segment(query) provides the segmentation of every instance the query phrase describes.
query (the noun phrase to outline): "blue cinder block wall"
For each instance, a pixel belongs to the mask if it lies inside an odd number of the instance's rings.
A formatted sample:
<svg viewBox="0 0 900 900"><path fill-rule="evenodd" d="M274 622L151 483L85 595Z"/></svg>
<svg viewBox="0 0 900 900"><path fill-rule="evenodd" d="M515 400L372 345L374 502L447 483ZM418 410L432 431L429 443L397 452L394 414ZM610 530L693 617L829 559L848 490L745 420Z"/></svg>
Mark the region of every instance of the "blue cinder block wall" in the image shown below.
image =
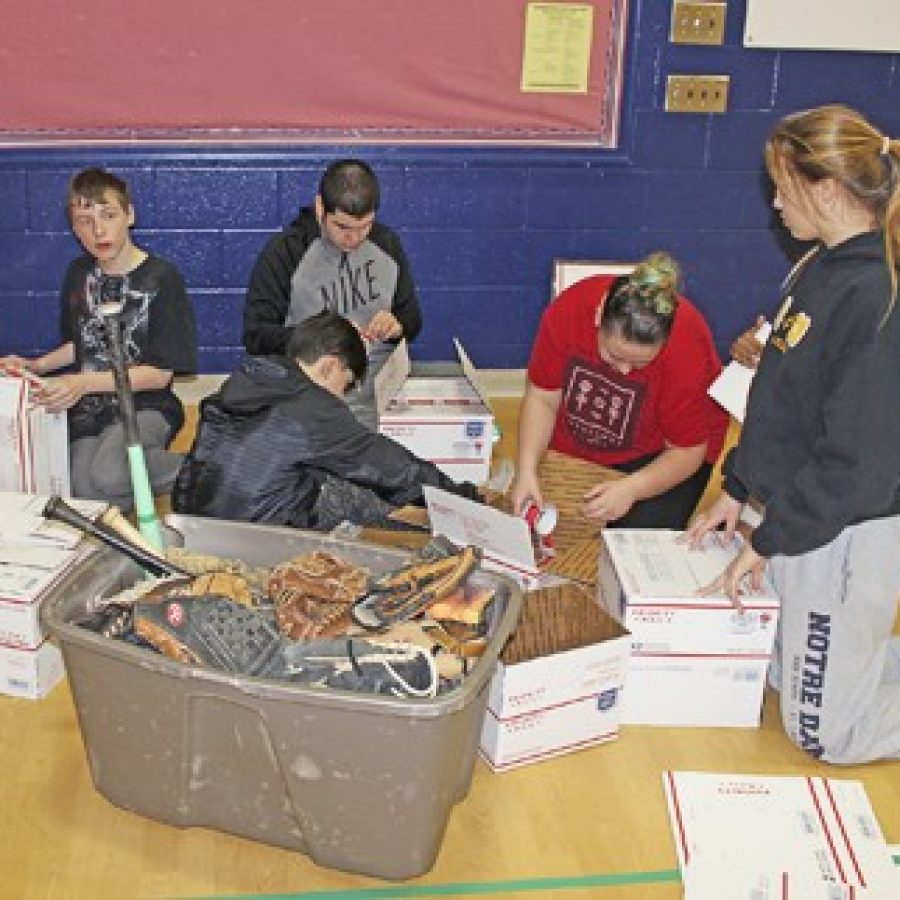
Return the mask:
<svg viewBox="0 0 900 900"><path fill-rule="evenodd" d="M420 360L452 359L451 337L458 335L479 367L524 367L541 310L547 303L554 257L633 260L656 248L670 249L684 265L687 292L707 314L723 358L734 335L774 303L774 294L796 248L775 230L760 156L766 133L784 113L830 101L857 106L893 136L900 136L900 54L747 50L742 45L745 0L729 0L724 47L685 47L668 43L671 0L633 0L630 13L620 147L616 151L335 145L293 147L155 147L0 150L0 353L34 354L58 343L57 287L68 260L78 251L61 210L67 178L84 165L105 165L125 176L133 186L137 211L136 241L178 263L185 275L197 310L203 372L229 372L240 358L243 292L252 262L267 238L312 199L323 163L338 156L359 155L371 161L383 181L382 219L402 233L420 291L426 325L412 352ZM730 74L729 112L719 116L664 113L665 76L672 73Z"/></svg>

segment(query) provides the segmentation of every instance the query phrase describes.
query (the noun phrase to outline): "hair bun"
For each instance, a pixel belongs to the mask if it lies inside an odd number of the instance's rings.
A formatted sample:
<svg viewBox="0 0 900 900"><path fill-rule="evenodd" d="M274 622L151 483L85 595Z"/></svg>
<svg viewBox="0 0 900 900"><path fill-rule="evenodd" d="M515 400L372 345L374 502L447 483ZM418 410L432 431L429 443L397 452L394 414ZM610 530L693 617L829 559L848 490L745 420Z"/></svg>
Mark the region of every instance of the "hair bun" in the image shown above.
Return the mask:
<svg viewBox="0 0 900 900"><path fill-rule="evenodd" d="M672 315L677 304L677 292L680 275L680 269L674 258L668 253L658 251L651 254L636 267L628 278L628 292L658 315Z"/></svg>
<svg viewBox="0 0 900 900"><path fill-rule="evenodd" d="M658 251L651 254L643 261L637 265L630 277L631 281L638 287L650 287L659 292L666 292L674 294L677 290L680 274L680 269L674 258L669 253Z"/></svg>

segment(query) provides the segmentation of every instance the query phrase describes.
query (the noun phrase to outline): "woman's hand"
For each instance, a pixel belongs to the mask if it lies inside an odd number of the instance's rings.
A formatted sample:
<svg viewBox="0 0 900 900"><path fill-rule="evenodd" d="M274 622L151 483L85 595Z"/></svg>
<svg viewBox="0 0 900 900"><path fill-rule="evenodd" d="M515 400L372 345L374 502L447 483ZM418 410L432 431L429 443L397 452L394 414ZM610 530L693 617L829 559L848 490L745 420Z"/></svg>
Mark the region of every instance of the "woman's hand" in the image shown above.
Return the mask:
<svg viewBox="0 0 900 900"><path fill-rule="evenodd" d="M539 508L543 506L543 499L537 474L532 472L517 471L510 490L510 501L513 515L519 515L529 502L534 502Z"/></svg>
<svg viewBox="0 0 900 900"><path fill-rule="evenodd" d="M597 519L604 523L616 520L627 514L637 500L633 483L629 477L599 483L585 493L582 509L583 515L589 519Z"/></svg>

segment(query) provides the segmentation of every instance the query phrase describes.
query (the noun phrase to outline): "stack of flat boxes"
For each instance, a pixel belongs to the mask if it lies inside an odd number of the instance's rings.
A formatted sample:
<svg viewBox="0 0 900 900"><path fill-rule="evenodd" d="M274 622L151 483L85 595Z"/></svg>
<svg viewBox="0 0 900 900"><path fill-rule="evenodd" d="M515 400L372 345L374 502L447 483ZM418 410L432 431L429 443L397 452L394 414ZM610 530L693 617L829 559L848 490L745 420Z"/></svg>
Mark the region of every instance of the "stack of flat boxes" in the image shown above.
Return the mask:
<svg viewBox="0 0 900 900"><path fill-rule="evenodd" d="M632 639L630 663L623 703L622 723L671 726L754 727L759 724L766 677L778 621L779 602L770 585L743 598L743 612L736 609L726 596L699 596L696 590L712 582L739 550L738 539L724 547L710 539L703 550L692 550L677 541L679 532L647 530L608 529L603 532L599 577L599 602L630 631Z"/></svg>
<svg viewBox="0 0 900 900"><path fill-rule="evenodd" d="M0 569L0 693L31 699L41 699L63 678L64 668L61 653L55 645L48 641L40 620L40 604L50 589L62 575L64 570L53 572L25 566L3 565Z"/></svg>

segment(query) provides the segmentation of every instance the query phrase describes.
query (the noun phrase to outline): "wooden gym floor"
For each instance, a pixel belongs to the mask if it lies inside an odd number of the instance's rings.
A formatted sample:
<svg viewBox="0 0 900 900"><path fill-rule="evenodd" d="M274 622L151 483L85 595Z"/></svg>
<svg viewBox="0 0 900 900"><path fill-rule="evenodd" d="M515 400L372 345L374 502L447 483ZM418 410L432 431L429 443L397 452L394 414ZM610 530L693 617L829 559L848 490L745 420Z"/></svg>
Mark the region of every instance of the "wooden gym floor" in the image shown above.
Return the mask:
<svg viewBox="0 0 900 900"><path fill-rule="evenodd" d="M660 777L666 769L762 774L819 775L863 781L889 843L900 844L900 761L840 768L819 764L793 747L781 732L776 695L767 696L759 729L712 729L623 727L614 742L496 776L477 760L470 794L452 812L437 863L427 875L398 885L318 867L302 855L201 828L180 830L116 808L93 790L69 689L65 682L39 703L0 697L0 783L6 811L0 822L0 898L39 900L96 900L100 898L185 898L263 895L327 898L413 896L576 897L674 900L682 894ZM512 454L516 401L502 398L495 406L504 434L498 453ZM134 758L135 779L140 779L140 758ZM384 828L390 828L390 810L385 810Z"/></svg>

